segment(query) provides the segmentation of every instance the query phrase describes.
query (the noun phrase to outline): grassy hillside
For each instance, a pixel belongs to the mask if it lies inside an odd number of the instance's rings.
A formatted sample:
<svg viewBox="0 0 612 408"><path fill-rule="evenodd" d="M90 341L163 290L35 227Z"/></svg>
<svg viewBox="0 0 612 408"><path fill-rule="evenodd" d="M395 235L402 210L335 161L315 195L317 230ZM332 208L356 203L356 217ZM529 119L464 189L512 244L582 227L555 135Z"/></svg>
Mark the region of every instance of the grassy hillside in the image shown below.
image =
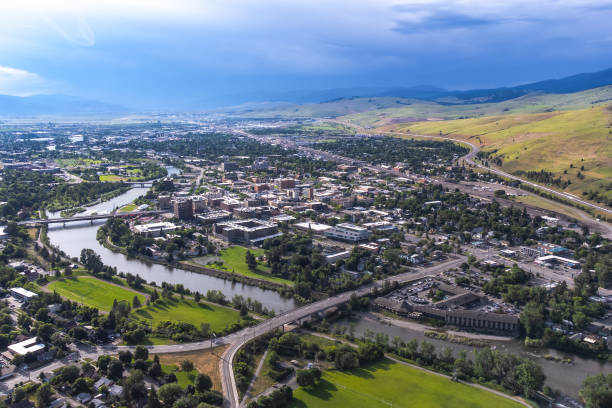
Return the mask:
<svg viewBox="0 0 612 408"><path fill-rule="evenodd" d="M281 118L285 119L304 118L335 118L340 117L357 125L369 127L433 118L444 119L455 119L477 117L498 114L533 113L583 108L596 104L612 101L612 85L569 94L551 94L535 93L498 103L463 104L460 100L450 97L434 101L428 101L396 97L363 97L345 98L326 102L258 109L235 110L226 112L230 116L256 118Z"/></svg>
<svg viewBox="0 0 612 408"><path fill-rule="evenodd" d="M431 119L461 119L503 114L543 113L561 110L569 110L589 107L612 101L612 86L608 86L570 94L532 94L506 101L497 103L468 104L458 105L452 100L438 101L442 103L417 101L411 105L383 108L346 115L342 119L364 127L380 126L397 123Z"/></svg>
<svg viewBox="0 0 612 408"><path fill-rule="evenodd" d="M543 170L553 173L553 177L570 182L565 191L579 195L585 192L597 192L604 203L612 204L612 105L575 110L530 114L498 115L467 119L440 121L429 121L387 126L380 128L386 130L394 130L419 134L443 135L459 140L468 140L477 145L485 152L491 153L490 162L498 161L503 169L511 173Z"/></svg>

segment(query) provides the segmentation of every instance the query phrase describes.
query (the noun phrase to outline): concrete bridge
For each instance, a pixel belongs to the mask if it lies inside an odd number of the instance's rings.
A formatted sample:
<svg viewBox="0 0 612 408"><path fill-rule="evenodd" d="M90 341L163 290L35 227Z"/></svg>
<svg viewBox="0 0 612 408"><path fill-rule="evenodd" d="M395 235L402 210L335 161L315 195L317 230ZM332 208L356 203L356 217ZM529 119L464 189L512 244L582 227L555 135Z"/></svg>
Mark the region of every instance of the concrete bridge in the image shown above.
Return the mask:
<svg viewBox="0 0 612 408"><path fill-rule="evenodd" d="M28 220L19 222L20 225L32 226L36 226L54 224L65 224L70 222L87 221L93 222L95 220L122 217L127 217L143 215L156 215L166 212L159 210L153 210L151 211L118 212L117 213L101 214L57 218L33 220Z"/></svg>

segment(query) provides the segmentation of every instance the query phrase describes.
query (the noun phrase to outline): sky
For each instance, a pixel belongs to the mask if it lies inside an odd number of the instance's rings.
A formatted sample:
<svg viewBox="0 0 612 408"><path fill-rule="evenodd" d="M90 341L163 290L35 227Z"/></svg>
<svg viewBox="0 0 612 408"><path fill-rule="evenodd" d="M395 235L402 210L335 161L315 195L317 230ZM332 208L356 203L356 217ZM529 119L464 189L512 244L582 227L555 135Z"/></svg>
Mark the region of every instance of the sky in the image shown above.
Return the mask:
<svg viewBox="0 0 612 408"><path fill-rule="evenodd" d="M0 94L24 96L44 93L71 95L134 107L161 109L280 98L286 91L365 87L433 85L449 89L467 89L506 86L612 68L612 0L420 0L416 1L388 0L81 0L19 0L0 2Z"/></svg>

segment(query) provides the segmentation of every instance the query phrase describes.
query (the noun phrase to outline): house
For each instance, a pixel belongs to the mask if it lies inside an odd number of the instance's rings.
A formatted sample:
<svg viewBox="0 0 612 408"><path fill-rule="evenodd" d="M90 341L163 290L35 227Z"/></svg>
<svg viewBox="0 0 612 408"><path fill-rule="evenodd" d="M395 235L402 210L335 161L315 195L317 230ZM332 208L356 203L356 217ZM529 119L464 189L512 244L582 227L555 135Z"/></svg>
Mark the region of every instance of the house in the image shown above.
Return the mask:
<svg viewBox="0 0 612 408"><path fill-rule="evenodd" d="M115 397L120 397L123 391L123 387L119 385L115 384L111 386L108 389L109 394Z"/></svg>
<svg viewBox="0 0 612 408"><path fill-rule="evenodd" d="M94 383L94 389L99 390L99 388L105 385L107 388L111 386L114 382L106 377L102 377Z"/></svg>
<svg viewBox="0 0 612 408"><path fill-rule="evenodd" d="M76 401L82 404L86 404L92 400L92 398L91 394L83 392L84 393L79 393L75 398Z"/></svg>

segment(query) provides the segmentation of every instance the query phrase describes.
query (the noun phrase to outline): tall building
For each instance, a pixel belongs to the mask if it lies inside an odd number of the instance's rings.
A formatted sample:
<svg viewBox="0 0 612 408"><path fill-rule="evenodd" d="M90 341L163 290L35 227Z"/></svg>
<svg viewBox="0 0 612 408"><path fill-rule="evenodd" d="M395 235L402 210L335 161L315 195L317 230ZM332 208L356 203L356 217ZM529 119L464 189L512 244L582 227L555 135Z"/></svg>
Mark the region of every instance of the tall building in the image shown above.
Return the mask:
<svg viewBox="0 0 612 408"><path fill-rule="evenodd" d="M173 201L174 216L182 220L187 220L193 218L193 203L191 199L178 199Z"/></svg>

